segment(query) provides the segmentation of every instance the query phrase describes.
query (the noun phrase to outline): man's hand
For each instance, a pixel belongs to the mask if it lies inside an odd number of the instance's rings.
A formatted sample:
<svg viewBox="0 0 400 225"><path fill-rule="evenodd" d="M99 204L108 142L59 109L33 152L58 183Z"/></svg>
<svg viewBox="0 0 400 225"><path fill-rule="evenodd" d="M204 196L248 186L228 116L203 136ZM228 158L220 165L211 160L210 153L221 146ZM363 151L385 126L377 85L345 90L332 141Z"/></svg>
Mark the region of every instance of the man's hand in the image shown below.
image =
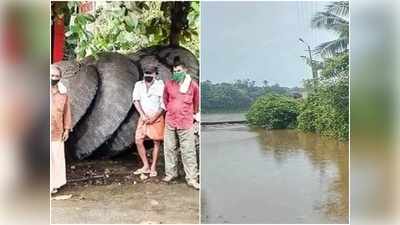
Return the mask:
<svg viewBox="0 0 400 225"><path fill-rule="evenodd" d="M146 125L150 120L150 117L143 113L143 114L140 115L142 120L143 120Z"/></svg>
<svg viewBox="0 0 400 225"><path fill-rule="evenodd" d="M200 122L200 113L197 113L193 115L193 118L195 122Z"/></svg>
<svg viewBox="0 0 400 225"><path fill-rule="evenodd" d="M69 137L69 130L67 129L65 130L64 131L62 136L62 140L65 142Z"/></svg>
<svg viewBox="0 0 400 225"><path fill-rule="evenodd" d="M151 117L148 122L147 124L152 124L157 120L159 116L156 115L156 116Z"/></svg>

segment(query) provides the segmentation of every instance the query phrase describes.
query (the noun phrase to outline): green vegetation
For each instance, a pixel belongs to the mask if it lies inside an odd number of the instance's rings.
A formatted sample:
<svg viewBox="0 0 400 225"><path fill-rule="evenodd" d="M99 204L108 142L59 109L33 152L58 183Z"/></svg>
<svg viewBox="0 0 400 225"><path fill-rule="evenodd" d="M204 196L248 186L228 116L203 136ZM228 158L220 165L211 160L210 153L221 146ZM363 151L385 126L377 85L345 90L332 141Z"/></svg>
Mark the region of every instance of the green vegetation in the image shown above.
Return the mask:
<svg viewBox="0 0 400 225"><path fill-rule="evenodd" d="M327 136L338 138L341 140L348 140L349 130L349 82L348 26L348 2L336 2L327 6L326 12L321 12L316 14L312 21L312 26L316 28L322 28L335 31L338 35L337 39L329 42L323 43L313 50L321 55L323 61L316 61L310 64L310 60L306 61L310 66L319 71L320 76L315 83L313 79L305 80L304 86L307 91L308 96L299 101L286 96L266 95L258 98L251 107L247 115L247 119L251 125L260 126L271 128L297 128L303 131L310 132L315 132ZM314 86L316 82L318 85Z"/></svg>
<svg viewBox="0 0 400 225"><path fill-rule="evenodd" d="M258 98L251 107L247 115L247 120L251 125L272 128L297 128L303 131L310 132L315 132L326 136L335 137L344 140L348 140L349 128L349 97L348 93L349 89L348 77L349 69L348 53L338 54L331 58L325 59L323 68L320 73L319 83L317 89L312 89L312 79L305 81L305 85L309 94L305 99L297 100L289 96L275 95L265 95Z"/></svg>
<svg viewBox="0 0 400 225"><path fill-rule="evenodd" d="M295 128L297 123L296 119L299 113L299 102L292 97L287 96L283 95L272 94L268 94L258 98L251 107L249 111L246 115L246 118L250 125L276 129L291 128Z"/></svg>
<svg viewBox="0 0 400 225"><path fill-rule="evenodd" d="M299 95L302 89L296 87L292 88L282 87L277 84L273 85L269 85L267 81L263 81L263 86L257 86L255 82L248 79L244 80L237 80L231 83L224 82L222 83L213 83L210 81L205 81L201 82L201 104L202 112L244 112L248 110L253 102L259 97L268 93L273 94L282 94L287 95L296 93Z"/></svg>
<svg viewBox="0 0 400 225"><path fill-rule="evenodd" d="M180 45L189 49L199 58L199 2L162 2L158 1L138 2L132 2L110 1L108 2L97 2L98 6L95 15L87 14L78 12L78 6L79 2L69 2L67 7L64 9L69 19L66 29L66 37L68 58L82 58L91 55L96 56L99 52L106 51L110 51L122 53L134 52L137 50L154 45L163 44Z"/></svg>
<svg viewBox="0 0 400 225"><path fill-rule="evenodd" d="M349 124L349 114L348 110L349 104L348 92L349 88L348 79L348 74L349 70L348 63L348 54L345 53L326 60L325 66L322 70L318 89L311 93L302 103L300 107L300 114L298 118L298 128L301 130L311 132L316 132L326 136L337 137L343 140L348 140Z"/></svg>

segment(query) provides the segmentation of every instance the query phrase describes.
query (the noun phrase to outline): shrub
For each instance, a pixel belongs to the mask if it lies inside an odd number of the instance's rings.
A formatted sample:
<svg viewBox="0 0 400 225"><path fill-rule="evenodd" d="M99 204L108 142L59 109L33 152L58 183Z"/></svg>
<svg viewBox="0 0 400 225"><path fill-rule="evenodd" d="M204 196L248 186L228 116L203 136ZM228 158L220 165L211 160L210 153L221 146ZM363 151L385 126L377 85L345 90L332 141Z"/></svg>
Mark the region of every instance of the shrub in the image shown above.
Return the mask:
<svg viewBox="0 0 400 225"><path fill-rule="evenodd" d="M348 84L345 82L338 82L332 85L321 84L317 92L313 93L301 103L299 115L297 119L298 123L298 128L303 131L310 132L315 132L327 136L336 137L342 140L348 140L348 95L347 97L348 89Z"/></svg>
<svg viewBox="0 0 400 225"><path fill-rule="evenodd" d="M297 123L296 119L299 113L298 109L299 105L298 101L288 96L273 94L269 94L264 96L259 97L250 108L250 109L246 115L247 120L251 126L258 126L270 128L274 129L295 128Z"/></svg>

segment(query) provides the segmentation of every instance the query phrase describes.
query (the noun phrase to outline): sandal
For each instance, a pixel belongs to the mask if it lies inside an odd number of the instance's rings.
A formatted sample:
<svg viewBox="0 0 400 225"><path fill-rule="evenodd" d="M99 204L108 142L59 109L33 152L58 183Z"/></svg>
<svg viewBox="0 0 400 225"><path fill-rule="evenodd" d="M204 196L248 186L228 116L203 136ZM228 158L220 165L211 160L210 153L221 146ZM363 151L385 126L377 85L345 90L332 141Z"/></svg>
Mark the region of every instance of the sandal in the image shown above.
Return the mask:
<svg viewBox="0 0 400 225"><path fill-rule="evenodd" d="M164 182L168 183L177 178L177 177L172 176L168 175L166 176L161 180Z"/></svg>
<svg viewBox="0 0 400 225"><path fill-rule="evenodd" d="M150 170L149 169L145 170L144 168L139 168L141 169L138 169L132 173L135 175L138 175L143 174L150 173Z"/></svg>
<svg viewBox="0 0 400 225"><path fill-rule="evenodd" d="M192 179L188 181L187 180L187 184L191 187L197 190L201 189L200 188L200 184L196 181L198 180Z"/></svg>
<svg viewBox="0 0 400 225"><path fill-rule="evenodd" d="M149 176L152 177L156 177L158 175L157 172L158 171L151 171Z"/></svg>

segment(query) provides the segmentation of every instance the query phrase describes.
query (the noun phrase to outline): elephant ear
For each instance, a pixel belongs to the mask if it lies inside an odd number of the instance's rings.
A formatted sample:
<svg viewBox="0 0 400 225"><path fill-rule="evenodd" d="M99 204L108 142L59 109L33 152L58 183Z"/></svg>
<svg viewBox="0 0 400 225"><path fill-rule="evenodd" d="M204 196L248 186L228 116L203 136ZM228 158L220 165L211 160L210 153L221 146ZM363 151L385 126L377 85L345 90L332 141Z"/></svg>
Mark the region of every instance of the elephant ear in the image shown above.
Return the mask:
<svg viewBox="0 0 400 225"><path fill-rule="evenodd" d="M132 106L131 97L134 85L139 78L139 71L136 65L127 57L117 53L101 53L95 63L99 77L99 86L95 97L88 111L75 128L70 140L69 144L75 151L75 155L78 159L82 159L90 155L99 147L111 138L120 125L125 119Z"/></svg>
<svg viewBox="0 0 400 225"><path fill-rule="evenodd" d="M178 59L185 64L188 69L188 72L194 79L199 80L199 65L198 61L196 57L193 53L186 49L181 47L165 47L158 52L158 58L163 61L162 62L170 67L174 66L174 61L176 58L180 58Z"/></svg>
<svg viewBox="0 0 400 225"><path fill-rule="evenodd" d="M74 61L63 61L55 64L61 69L62 73L62 77L59 83L59 89L62 94L63 92L69 96L72 118L72 127L75 127L88 110L91 104L95 97L97 91L98 85L98 76L96 68L92 66L88 66L82 65Z"/></svg>

